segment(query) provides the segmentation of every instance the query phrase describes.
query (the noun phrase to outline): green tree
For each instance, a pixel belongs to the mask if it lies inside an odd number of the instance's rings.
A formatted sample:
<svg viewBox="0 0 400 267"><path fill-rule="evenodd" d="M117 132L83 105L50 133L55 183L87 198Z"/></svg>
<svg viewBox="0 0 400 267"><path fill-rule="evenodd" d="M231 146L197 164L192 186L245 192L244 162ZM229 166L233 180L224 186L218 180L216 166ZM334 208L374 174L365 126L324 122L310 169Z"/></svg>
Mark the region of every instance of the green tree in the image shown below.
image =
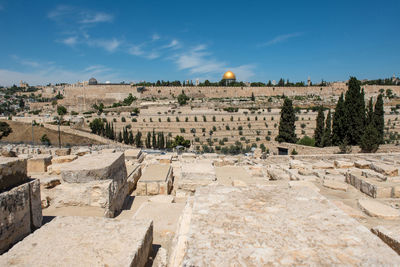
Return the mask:
<svg viewBox="0 0 400 267"><path fill-rule="evenodd" d="M135 136L134 142L137 148L138 146L138 148L142 147L142 139L141 141L142 134L139 130Z"/></svg>
<svg viewBox="0 0 400 267"><path fill-rule="evenodd" d="M344 101L343 92L340 96L336 106L335 111L333 116L332 131L332 144L335 145L340 145L344 141L346 136L345 129L345 114Z"/></svg>
<svg viewBox="0 0 400 267"><path fill-rule="evenodd" d="M330 109L327 115L324 132L323 139L323 147L330 146L332 145L332 135L331 116L331 112Z"/></svg>
<svg viewBox="0 0 400 267"><path fill-rule="evenodd" d="M384 107L383 98L382 94L379 94L377 98L377 100L375 104L374 115L374 125L377 131L378 131L379 142L381 145L384 141Z"/></svg>
<svg viewBox="0 0 400 267"><path fill-rule="evenodd" d="M104 121L102 119L98 118L97 118L90 122L89 126L93 134L101 135L103 133L104 129Z"/></svg>
<svg viewBox="0 0 400 267"><path fill-rule="evenodd" d="M289 98L286 97L282 106L281 111L279 129L279 133L275 140L279 142L281 142L296 143L297 139L295 131L295 115L293 107L292 102Z"/></svg>
<svg viewBox="0 0 400 267"><path fill-rule="evenodd" d="M255 97L253 92L252 91L251 97L251 101L255 102L253 101L255 101Z"/></svg>
<svg viewBox="0 0 400 267"><path fill-rule="evenodd" d="M346 137L350 145L355 145L359 144L362 134L363 136L365 125L365 110L364 91L360 88L361 82L354 77L350 77L349 84L345 97L344 105L345 109L345 129Z"/></svg>
<svg viewBox="0 0 400 267"><path fill-rule="evenodd" d="M157 148L157 144L156 135L154 131L154 130L153 128L152 139L152 146L154 149Z"/></svg>
<svg viewBox="0 0 400 267"><path fill-rule="evenodd" d="M324 123L325 119L324 118L324 113L323 108L321 105L318 109L318 113L316 121L316 127L314 133L315 145L318 147L323 147L323 143L324 127Z"/></svg>
<svg viewBox="0 0 400 267"><path fill-rule="evenodd" d="M179 105L185 105L189 99L188 95L187 97L186 95L182 89L182 93L179 95L178 96L178 101Z"/></svg>
<svg viewBox="0 0 400 267"><path fill-rule="evenodd" d="M11 132L12 134L12 129L8 123L6 122L0 122L0 140L4 137L8 136Z"/></svg>
<svg viewBox="0 0 400 267"><path fill-rule="evenodd" d="M59 116L62 116L66 114L67 112L67 110L64 106L60 105L58 106L57 107L57 112Z"/></svg>
<svg viewBox="0 0 400 267"><path fill-rule="evenodd" d="M42 136L40 140L43 145L51 145L51 144L50 140L46 134L42 135Z"/></svg>
<svg viewBox="0 0 400 267"><path fill-rule="evenodd" d="M118 142L122 143L123 141L122 132L120 131L118 135Z"/></svg>
<svg viewBox="0 0 400 267"><path fill-rule="evenodd" d="M380 140L379 139L379 134L376 128L375 127L373 122L372 122L370 123L369 123L365 130L364 134L362 136L360 141L360 145L359 145L363 153L364 152L369 153L376 152L379 147Z"/></svg>
<svg viewBox="0 0 400 267"><path fill-rule="evenodd" d="M145 143L146 147L147 148L151 148L151 133L149 132L148 131Z"/></svg>

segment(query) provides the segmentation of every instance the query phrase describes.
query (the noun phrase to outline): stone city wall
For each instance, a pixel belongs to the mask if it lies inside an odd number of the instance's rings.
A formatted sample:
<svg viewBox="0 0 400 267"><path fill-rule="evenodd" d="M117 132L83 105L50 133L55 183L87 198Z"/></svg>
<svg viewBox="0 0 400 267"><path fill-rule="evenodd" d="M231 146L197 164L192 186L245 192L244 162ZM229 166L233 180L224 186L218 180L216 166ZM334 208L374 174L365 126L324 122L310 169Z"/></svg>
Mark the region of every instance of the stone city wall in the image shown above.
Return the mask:
<svg viewBox="0 0 400 267"><path fill-rule="evenodd" d="M80 87L70 86L64 88L64 99L59 101L60 105L73 106L77 110L87 110L94 104L104 103L106 106L116 102L121 101L130 94L138 98L149 98L153 97L160 98L172 98L180 94L183 90L188 96L198 98L245 97L250 97L252 93L256 96L274 96L283 94L288 96L303 95L318 95L322 97L338 96L348 89L342 86L330 86L322 87L318 86L302 87L146 87L144 91L140 93L137 87L129 85L88 85ZM400 95L400 86L389 86L365 85L363 87L367 97L378 95L380 89L391 89L394 94Z"/></svg>

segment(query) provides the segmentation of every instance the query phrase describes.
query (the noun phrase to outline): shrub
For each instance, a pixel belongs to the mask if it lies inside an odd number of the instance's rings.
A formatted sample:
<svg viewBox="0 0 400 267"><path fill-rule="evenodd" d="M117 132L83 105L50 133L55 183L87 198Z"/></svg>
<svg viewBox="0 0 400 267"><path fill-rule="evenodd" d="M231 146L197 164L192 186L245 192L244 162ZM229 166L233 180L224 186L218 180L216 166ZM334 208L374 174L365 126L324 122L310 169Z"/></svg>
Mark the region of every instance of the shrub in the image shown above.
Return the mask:
<svg viewBox="0 0 400 267"><path fill-rule="evenodd" d="M310 146L315 146L315 139L310 137L306 135L307 136L305 136L299 140L298 140L297 144L301 145Z"/></svg>

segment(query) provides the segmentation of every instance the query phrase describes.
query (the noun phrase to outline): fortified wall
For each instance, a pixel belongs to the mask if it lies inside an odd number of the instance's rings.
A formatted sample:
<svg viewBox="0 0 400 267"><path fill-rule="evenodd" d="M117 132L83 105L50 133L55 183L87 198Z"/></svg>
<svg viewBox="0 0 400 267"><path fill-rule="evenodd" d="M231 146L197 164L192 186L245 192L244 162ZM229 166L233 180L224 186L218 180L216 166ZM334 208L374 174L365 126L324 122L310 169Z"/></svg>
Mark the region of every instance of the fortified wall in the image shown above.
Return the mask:
<svg viewBox="0 0 400 267"><path fill-rule="evenodd" d="M338 96L347 90L347 86L328 86L322 87L318 86L298 87L194 87L147 87L143 90L139 87L127 84L121 85L105 85L100 85L69 86L64 88L64 98L61 104L71 107L75 107L76 110L87 110L94 104L102 103L106 105L110 105L116 102L121 101L130 94L138 98L153 98L151 97L171 99L177 96L183 91L190 97L201 98L219 98L226 97L230 98L237 97L249 97L253 94L256 96L274 96L283 94L287 96L318 95L323 98L327 97ZM391 89L394 94L400 95L400 86L363 85L367 97L379 95L379 90L384 90Z"/></svg>

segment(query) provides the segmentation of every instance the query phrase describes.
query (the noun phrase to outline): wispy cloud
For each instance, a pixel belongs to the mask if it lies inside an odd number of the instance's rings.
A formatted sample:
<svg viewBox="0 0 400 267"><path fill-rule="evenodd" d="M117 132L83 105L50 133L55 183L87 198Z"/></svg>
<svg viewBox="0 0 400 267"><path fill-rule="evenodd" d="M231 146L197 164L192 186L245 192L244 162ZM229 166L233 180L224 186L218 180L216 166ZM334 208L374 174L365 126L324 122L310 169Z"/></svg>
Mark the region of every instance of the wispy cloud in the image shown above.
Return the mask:
<svg viewBox="0 0 400 267"><path fill-rule="evenodd" d="M18 83L21 80L25 81L32 85L41 85L51 83L57 83L61 82L74 83L78 81L82 81L87 80L91 77L95 76L99 81L106 81L108 80L116 82L126 81L130 81L130 79L124 79L114 70L102 65L96 65L85 67L87 68L72 70L64 69L58 65L52 64L53 65L40 64L41 68L31 69L27 71L17 71L6 69L0 69L0 85L7 86Z"/></svg>
<svg viewBox="0 0 400 267"><path fill-rule="evenodd" d="M30 59L22 58L16 55L11 55L11 58L19 64L24 66L33 67L31 68L36 68L40 66L40 63L36 61ZM48 64L47 62L46 64Z"/></svg>
<svg viewBox="0 0 400 267"><path fill-rule="evenodd" d="M152 41L155 41L160 39L161 37L156 33L152 35Z"/></svg>
<svg viewBox="0 0 400 267"><path fill-rule="evenodd" d="M93 10L83 9L76 7L65 5L59 5L48 13L47 17L55 21L60 22L72 21L78 24L93 24L105 22L111 22L113 19L113 15L108 13L95 11Z"/></svg>
<svg viewBox="0 0 400 267"><path fill-rule="evenodd" d="M104 22L110 22L113 20L113 16L111 14L101 13L103 12L100 12L96 13L83 13L84 18L80 21L79 22L84 24L88 24Z"/></svg>
<svg viewBox="0 0 400 267"><path fill-rule="evenodd" d="M168 45L163 46L163 48L167 48L167 49L169 48L176 49L181 47L180 43L177 39L173 39Z"/></svg>
<svg viewBox="0 0 400 267"><path fill-rule="evenodd" d="M113 52L121 45L121 41L118 40L114 38L113 38L109 40L101 39L91 39L87 41L87 43L89 46L93 46L100 47L104 49L109 52Z"/></svg>
<svg viewBox="0 0 400 267"><path fill-rule="evenodd" d="M283 42L284 42L290 39L303 35L304 34L300 32L296 32L296 33L285 34L283 35L279 35L265 43L259 45L262 46L268 46Z"/></svg>
<svg viewBox="0 0 400 267"><path fill-rule="evenodd" d="M76 45L78 41L78 37L76 36L70 36L72 37L68 37L60 41L62 43L69 46L73 46Z"/></svg>

